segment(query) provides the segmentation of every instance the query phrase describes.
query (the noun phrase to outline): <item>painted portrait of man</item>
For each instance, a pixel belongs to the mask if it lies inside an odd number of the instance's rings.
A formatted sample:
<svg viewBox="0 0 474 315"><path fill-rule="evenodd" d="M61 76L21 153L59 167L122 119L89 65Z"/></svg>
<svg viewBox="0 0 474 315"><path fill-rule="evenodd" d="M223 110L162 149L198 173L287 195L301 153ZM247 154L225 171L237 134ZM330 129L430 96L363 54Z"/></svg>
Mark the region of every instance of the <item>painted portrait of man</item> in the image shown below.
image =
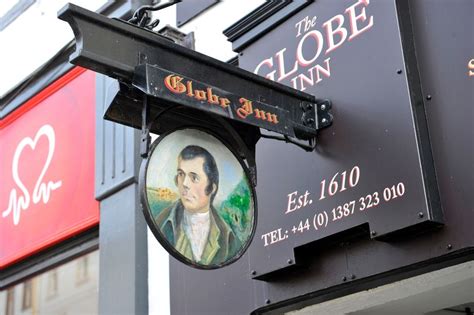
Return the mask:
<svg viewBox="0 0 474 315"><path fill-rule="evenodd" d="M188 145L178 153L176 175L173 179L178 191L179 198L155 217L155 221L165 238L178 252L191 261L204 265L218 265L233 257L242 248L242 243L228 224L221 218L213 204L214 200L219 188L219 171L214 157L203 147L195 145Z"/></svg>

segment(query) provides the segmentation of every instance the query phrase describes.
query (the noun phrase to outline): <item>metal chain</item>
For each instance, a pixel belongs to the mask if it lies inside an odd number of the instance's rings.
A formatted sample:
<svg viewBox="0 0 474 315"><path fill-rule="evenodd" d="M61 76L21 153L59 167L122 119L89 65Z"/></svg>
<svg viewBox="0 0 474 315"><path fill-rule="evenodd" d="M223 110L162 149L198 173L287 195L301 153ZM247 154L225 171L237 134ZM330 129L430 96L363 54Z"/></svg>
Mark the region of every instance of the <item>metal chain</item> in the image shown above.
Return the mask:
<svg viewBox="0 0 474 315"><path fill-rule="evenodd" d="M174 0L164 4L146 5L142 6L135 11L133 15L128 21L129 23L137 25L137 26L151 30L158 26L161 20L157 19L152 22L151 16L149 11L157 11L168 7L178 3L183 0Z"/></svg>

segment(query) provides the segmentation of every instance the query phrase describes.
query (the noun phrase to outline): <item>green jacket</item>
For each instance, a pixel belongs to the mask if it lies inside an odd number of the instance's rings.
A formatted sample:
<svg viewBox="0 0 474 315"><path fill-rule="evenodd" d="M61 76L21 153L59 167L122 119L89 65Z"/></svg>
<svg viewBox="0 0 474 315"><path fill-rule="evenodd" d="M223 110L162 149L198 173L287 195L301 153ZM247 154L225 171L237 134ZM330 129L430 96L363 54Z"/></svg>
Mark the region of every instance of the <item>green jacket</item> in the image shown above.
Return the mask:
<svg viewBox="0 0 474 315"><path fill-rule="evenodd" d="M155 217L156 224L168 241L177 251L190 260L201 265L208 266L216 266L221 264L234 257L241 248L241 242L232 230L220 217L212 206L210 212L210 229L208 239L200 261L196 261L193 256L190 243L181 225L184 209L180 199L171 206L163 210L160 214Z"/></svg>

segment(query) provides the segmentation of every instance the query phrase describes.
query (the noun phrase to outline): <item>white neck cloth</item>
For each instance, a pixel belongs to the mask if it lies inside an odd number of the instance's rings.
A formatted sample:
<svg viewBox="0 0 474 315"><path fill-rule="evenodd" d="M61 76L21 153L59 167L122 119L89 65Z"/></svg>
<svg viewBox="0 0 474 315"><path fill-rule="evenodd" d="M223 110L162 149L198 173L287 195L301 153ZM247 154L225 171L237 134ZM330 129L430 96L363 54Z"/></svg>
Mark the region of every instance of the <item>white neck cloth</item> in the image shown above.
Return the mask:
<svg viewBox="0 0 474 315"><path fill-rule="evenodd" d="M183 221L183 228L188 239L190 243L193 255L196 261L200 261L203 252L207 241L210 229L210 212L200 213L192 213L184 209Z"/></svg>

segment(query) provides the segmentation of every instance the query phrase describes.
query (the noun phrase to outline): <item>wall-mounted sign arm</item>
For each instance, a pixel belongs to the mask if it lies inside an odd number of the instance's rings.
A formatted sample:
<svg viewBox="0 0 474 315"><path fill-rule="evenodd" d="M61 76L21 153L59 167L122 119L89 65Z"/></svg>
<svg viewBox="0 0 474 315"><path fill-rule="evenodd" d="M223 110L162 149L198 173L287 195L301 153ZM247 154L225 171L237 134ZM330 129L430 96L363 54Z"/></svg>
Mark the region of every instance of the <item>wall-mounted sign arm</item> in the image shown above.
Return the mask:
<svg viewBox="0 0 474 315"><path fill-rule="evenodd" d="M116 97L106 109L105 118L117 122L137 128L142 128L142 115L141 94L148 95L151 111L157 111L169 106L180 105L221 116L227 119L279 133L287 137L308 140L315 138L318 130L331 124L332 118L327 111L330 107L330 102L318 102L315 96L296 90L186 48L176 44L172 40L128 22L109 18L68 3L59 13L59 18L68 22L73 29L76 39L76 51L69 57L72 63L118 79L122 83L119 98Z"/></svg>

